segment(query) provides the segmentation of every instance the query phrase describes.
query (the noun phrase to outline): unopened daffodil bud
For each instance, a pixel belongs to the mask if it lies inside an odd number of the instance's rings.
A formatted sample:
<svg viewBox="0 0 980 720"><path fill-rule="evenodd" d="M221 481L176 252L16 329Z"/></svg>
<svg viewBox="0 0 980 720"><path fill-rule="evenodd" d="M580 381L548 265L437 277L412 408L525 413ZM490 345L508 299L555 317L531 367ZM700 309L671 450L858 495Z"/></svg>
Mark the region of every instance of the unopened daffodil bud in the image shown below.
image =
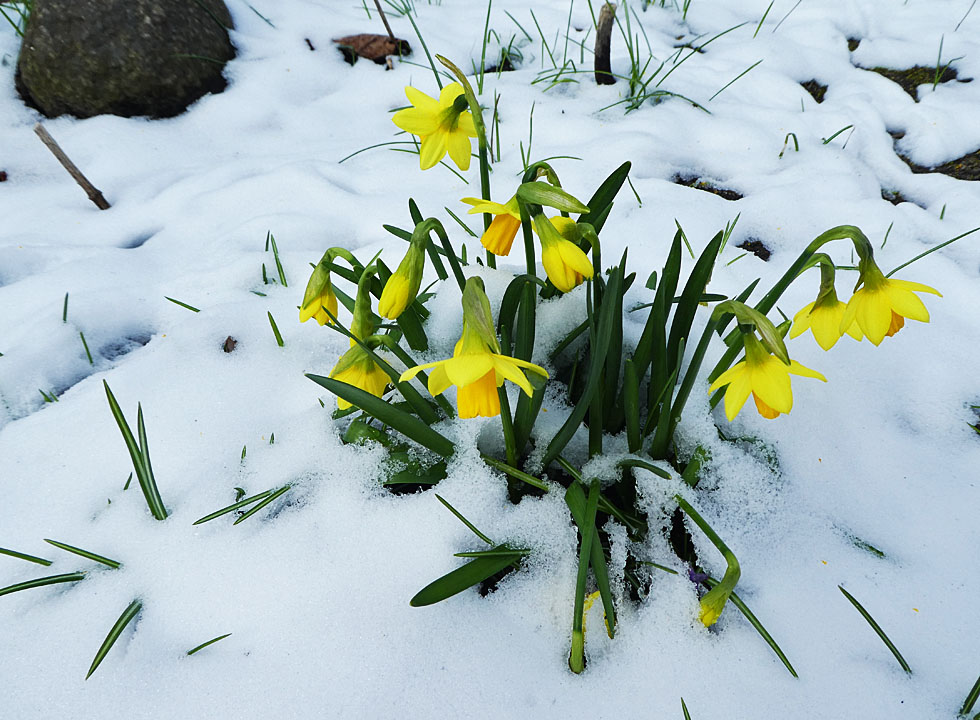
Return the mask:
<svg viewBox="0 0 980 720"><path fill-rule="evenodd" d="M364 347L352 342L352 347L340 358L330 373L329 377L359 388L377 397L381 397L389 381L389 377L385 371L380 368L371 355ZM343 410L351 408L351 403L338 397L338 409Z"/></svg>
<svg viewBox="0 0 980 720"><path fill-rule="evenodd" d="M376 326L375 316L371 308L371 298L370 289L375 270L373 265L362 272L358 282L358 286L353 313L353 317L350 329L351 334L355 337L362 340L373 334ZM350 343L351 347L358 345L352 337Z"/></svg>
<svg viewBox="0 0 980 720"><path fill-rule="evenodd" d="M313 317L321 326L331 321L327 311L336 318L338 310L338 301L332 287L329 268L329 264L333 257L332 251L328 251L314 269L306 288L300 311L300 322L305 322Z"/></svg>
<svg viewBox="0 0 980 720"><path fill-rule="evenodd" d="M414 238L401 262L398 267L385 284L378 306L378 312L381 316L393 320L397 319L415 299L420 288L424 269L425 254L424 247L426 236L422 235L422 242L416 242Z"/></svg>

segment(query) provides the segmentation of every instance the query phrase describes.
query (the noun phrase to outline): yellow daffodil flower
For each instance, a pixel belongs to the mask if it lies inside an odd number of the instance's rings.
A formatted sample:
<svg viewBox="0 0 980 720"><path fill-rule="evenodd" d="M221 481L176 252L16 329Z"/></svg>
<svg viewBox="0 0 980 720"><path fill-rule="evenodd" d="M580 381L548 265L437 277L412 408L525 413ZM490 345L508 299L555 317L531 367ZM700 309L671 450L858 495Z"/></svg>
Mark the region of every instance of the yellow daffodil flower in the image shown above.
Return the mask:
<svg viewBox="0 0 980 720"><path fill-rule="evenodd" d="M353 345L339 360L330 373L329 377L354 386L380 398L389 382L389 377L377 364L368 352L359 345ZM351 403L338 397L338 408L344 410L351 407Z"/></svg>
<svg viewBox="0 0 980 720"><path fill-rule="evenodd" d="M744 335L746 358L726 371L713 382L708 392L712 392L728 384L725 396L725 409L727 420L732 421L742 408L751 393L759 412L764 418L772 419L783 413L790 413L793 403L790 374L827 381L822 374L806 367L794 360L787 365L766 350L753 334Z"/></svg>
<svg viewBox="0 0 980 720"><path fill-rule="evenodd" d="M829 351L845 333L858 341L863 340L863 334L857 323L853 321L845 328L842 324L846 304L838 300L835 292L832 290L828 295L803 307L794 317L793 324L789 334L790 338L795 338L810 329L815 340L825 351Z"/></svg>
<svg viewBox="0 0 980 720"><path fill-rule="evenodd" d="M457 410L460 418L493 417L501 414L497 389L506 379L514 382L529 396L533 396L533 388L522 368L547 378L548 374L544 369L532 363L500 354L500 348L493 329L493 321L488 301L479 278L469 278L462 293L464 314L462 335L451 358L414 367L403 373L399 380L403 382L410 380L421 371L432 368L428 378L428 389L433 396L442 393L451 385L457 386Z"/></svg>
<svg viewBox="0 0 980 720"><path fill-rule="evenodd" d="M920 283L886 278L871 260L863 267L859 282L862 286L850 299L841 320L841 328L849 327L851 323L856 323L872 343L877 346L887 336L892 336L903 327L905 318L925 322L929 322L929 314L923 302L915 293L920 292L932 293L941 297L941 293L933 288Z"/></svg>
<svg viewBox="0 0 980 720"><path fill-rule="evenodd" d="M533 223L542 244L542 264L550 281L561 291L567 293L583 282L584 278L592 278L594 273L593 267L587 256L577 245L566 238L573 234L576 224L573 220L560 216L549 219L542 214L535 216Z"/></svg>
<svg viewBox="0 0 980 720"><path fill-rule="evenodd" d="M338 300L332 288L329 271L323 259L314 269L306 288L300 311L300 322L304 322L314 317L320 326L332 321L327 314L327 310L336 318L338 310Z"/></svg>
<svg viewBox="0 0 980 720"><path fill-rule="evenodd" d="M463 87L455 82L443 87L438 100L410 86L405 88L406 94L413 107L400 110L393 115L392 120L400 129L419 136L421 142L420 163L422 170L428 169L439 163L448 151L450 157L461 170L467 170L470 164L471 150L470 138L477 136L473 118L469 111Z"/></svg>
<svg viewBox="0 0 980 720"><path fill-rule="evenodd" d="M490 225L481 238L482 245L493 254L501 256L508 255L521 224L521 219L517 197L513 196L507 203L502 204L477 198L463 198L462 202L473 205L468 214L481 213L489 213L495 216Z"/></svg>

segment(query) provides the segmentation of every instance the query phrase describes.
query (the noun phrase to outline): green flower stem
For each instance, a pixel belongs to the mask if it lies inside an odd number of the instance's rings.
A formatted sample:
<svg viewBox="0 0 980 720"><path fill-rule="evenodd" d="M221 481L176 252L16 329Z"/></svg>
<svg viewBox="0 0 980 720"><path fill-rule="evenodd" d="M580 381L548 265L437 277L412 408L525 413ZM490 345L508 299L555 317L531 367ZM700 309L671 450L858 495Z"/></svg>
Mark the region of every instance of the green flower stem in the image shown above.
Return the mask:
<svg viewBox="0 0 980 720"><path fill-rule="evenodd" d="M678 505L704 533L724 557L728 566L722 580L701 599L702 619L706 625L711 625L720 613L740 578L740 565L734 554L717 534L697 511L679 495L673 496ZM705 619L705 608L711 605L717 605L717 614L710 622Z"/></svg>
<svg viewBox="0 0 980 720"><path fill-rule="evenodd" d="M443 56L437 54L436 58L455 75L464 89L464 93L469 104L477 135L480 166L481 189L482 199L489 202L491 200L489 175L490 169L486 131L486 127L483 119L481 107L474 91L463 72L454 64ZM487 254L487 263L489 268L496 268L495 257L488 249ZM488 213L483 213L485 231L489 227L492 221L492 215Z"/></svg>
<svg viewBox="0 0 980 720"><path fill-rule="evenodd" d="M584 599L592 545L595 534L595 521L599 498L599 484L597 480L593 480L589 485L589 489L584 526L580 527L581 539L581 544L573 610L572 640L569 658L569 667L576 675L584 670Z"/></svg>
<svg viewBox="0 0 980 720"><path fill-rule="evenodd" d="M509 403L505 388L502 386L497 389L500 403L500 414L503 434L505 442L507 462L510 466L516 466L517 462L517 456L516 443L513 424L513 420ZM508 485L512 484L509 479Z"/></svg>
<svg viewBox="0 0 980 720"><path fill-rule="evenodd" d="M812 257L823 245L836 240L847 239L851 240L859 256L871 258L873 254L870 242L860 229L851 225L842 225L827 230L812 241L784 274L755 306L755 310L765 315L773 308L778 300L789 286L807 266ZM708 377L708 381L713 381L729 368L741 350L741 344L736 341L739 335L732 333L724 339L729 346ZM715 407L725 393L720 389L711 399L711 407ZM719 332L723 332L727 323L720 325Z"/></svg>
<svg viewBox="0 0 980 720"><path fill-rule="evenodd" d="M419 363L414 359L396 342L391 337L386 335L383 341L384 346L389 350L403 363L409 368L416 367ZM451 403L445 397L443 393L433 396L433 398L449 419L455 417L456 413ZM416 376L428 389L428 374L421 370Z"/></svg>

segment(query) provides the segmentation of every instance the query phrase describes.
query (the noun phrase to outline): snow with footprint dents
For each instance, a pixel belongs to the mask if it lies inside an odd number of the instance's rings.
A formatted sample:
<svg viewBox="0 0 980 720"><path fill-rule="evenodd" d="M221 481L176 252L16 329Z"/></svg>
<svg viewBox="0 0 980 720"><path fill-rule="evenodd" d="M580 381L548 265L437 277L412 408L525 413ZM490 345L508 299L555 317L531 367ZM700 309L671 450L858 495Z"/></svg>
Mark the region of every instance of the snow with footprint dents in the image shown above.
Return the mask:
<svg viewBox="0 0 980 720"><path fill-rule="evenodd" d="M406 246L380 225L408 226L408 196L475 256L479 248L443 210L465 211L458 198L480 194L476 162L462 181L441 166L421 174L416 156L377 148L337 162L360 148L397 139L390 112L405 105L405 85L436 95L435 82L408 19L390 13L391 27L417 51L389 72L367 61L347 66L330 39L384 28L355 2L251 0L229 0L238 57L227 66L228 89L170 120L110 117L44 120L45 126L113 205L97 211L33 135L38 116L20 102L12 83L18 40L8 26L0 32L0 212L0 546L54 560L48 569L0 554L0 587L51 574L89 570L85 580L0 597L0 717L7 718L528 718L682 718L681 696L694 718L954 718L979 673L980 437L969 425L977 422L980 234L967 237L896 274L938 288L944 297L925 296L932 322L913 322L877 347L845 338L828 354L808 334L788 343L793 358L826 374L828 383L796 378L792 414L767 422L748 405L730 427L701 384L688 404L678 438L686 449L706 443L714 460L693 499L742 563L738 592L777 640L801 676L794 680L751 626L730 605L711 631L699 625L695 587L684 575L654 574L650 597L637 606L623 599L617 639L605 638L598 602L589 615L586 673L575 677L566 669L576 568L576 535L560 492L510 505L502 477L483 466L476 447L498 444L498 420L463 420L442 428L460 447L437 491L489 536L534 549L526 564L484 599L472 590L429 608L408 607L413 593L460 563L452 553L479 548L477 539L428 492L396 497L381 488L383 451L341 444L330 397L303 373L327 374L348 341L296 316L311 263L333 244L396 266ZM756 34L767 0L692 0L688 13L630 2L640 50L668 68L697 44L742 23L679 65L660 86L705 106L672 99L623 114L624 82L599 88L586 73L554 88L532 83L554 54L589 69L592 20L584 0L543 0L532 7L549 47L545 50L526 2L495 0L489 26L524 55L517 71L488 76L481 100L490 107L499 92L501 159L492 176L493 198L504 202L516 189L523 148L552 161L566 189L585 199L618 164L631 159L634 194L625 185L601 235L607 264L629 247L629 269L641 280L660 267L678 221L697 252L740 212L739 222L714 272L709 291L733 296L758 276L768 289L812 238L836 224L856 224L870 237L884 271L980 224L979 184L936 174L913 174L897 153L930 167L980 149L980 81L920 86L917 100L868 67L935 66L940 41L960 80L980 77L980 12L967 0L776 1ZM415 0L416 20L429 47L465 68L479 62L485 3ZM154 521L137 486L122 490L132 466L104 395L106 379L132 425L142 404L157 482L171 517ZM459 290L451 281L429 303L430 361L448 356L460 332ZM540 307L536 363L584 316L583 288ZM195 527L193 521L234 501L236 486L253 494L291 482L288 499L233 527L229 516ZM88 681L84 675L111 625L135 597L143 610ZM913 667L909 677L836 586L862 601ZM518 247L496 274L479 267L494 307L523 259ZM815 297L819 274L811 269L778 304L789 317ZM639 483L652 518L676 487L644 472ZM50 547L44 537L82 547L124 563L116 571ZM264 237L273 231L289 286L262 283L261 264L276 277ZM546 442L567 412L553 394L535 432ZM715 425L729 436L758 437L776 453L774 467L752 446L719 440ZM663 538L653 533L640 555L676 567ZM691 177L744 196L735 202L671 181ZM613 72L626 75L630 62L618 29L612 43ZM707 568L719 576L725 566L698 533ZM653 299L639 281L626 296L627 307ZM773 252L763 260L736 247L754 239ZM829 88L819 105L800 84L812 80ZM186 650L225 632L232 635L188 658ZM612 553L624 555L625 534L615 529ZM267 319L271 311L285 340L279 348ZM586 445L577 438L569 455L584 463ZM840 265L851 261L844 243L831 250ZM640 312L626 326L634 341L641 328ZM856 546L855 538L882 550L882 559ZM856 275L840 273L842 297ZM762 63L708 100L759 59Z"/></svg>

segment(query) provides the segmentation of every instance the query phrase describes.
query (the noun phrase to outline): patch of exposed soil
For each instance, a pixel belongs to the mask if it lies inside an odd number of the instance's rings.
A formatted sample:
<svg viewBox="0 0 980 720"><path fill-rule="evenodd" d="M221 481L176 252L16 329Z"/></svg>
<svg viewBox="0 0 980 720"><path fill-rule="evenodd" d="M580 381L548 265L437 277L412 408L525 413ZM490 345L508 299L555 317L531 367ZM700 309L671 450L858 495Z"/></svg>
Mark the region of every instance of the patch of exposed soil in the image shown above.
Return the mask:
<svg viewBox="0 0 980 720"><path fill-rule="evenodd" d="M911 68L901 70L879 67L865 69L879 74L897 84L918 103L917 90L919 85L936 83L936 67L915 66ZM954 81L963 82L971 82L973 78L959 79L956 69L947 66L942 71L938 79L938 84Z"/></svg>
<svg viewBox="0 0 980 720"><path fill-rule="evenodd" d="M814 99L818 104L823 102L828 86L821 84L814 79L800 84Z"/></svg>
<svg viewBox="0 0 980 720"><path fill-rule="evenodd" d="M847 38L847 45L849 52L853 52L860 46L861 39L857 38Z"/></svg>
<svg viewBox="0 0 980 720"><path fill-rule="evenodd" d="M747 250L764 261L768 261L771 256L771 251L759 240L755 238L749 238L736 246L741 249Z"/></svg>
<svg viewBox="0 0 980 720"><path fill-rule="evenodd" d="M899 156L911 169L913 173L919 174L928 173L940 173L958 179L970 181L980 181L980 149L962 157L932 168L919 165L901 154Z"/></svg>
<svg viewBox="0 0 980 720"><path fill-rule="evenodd" d="M716 187L696 177L677 174L673 177L671 182L711 193L730 201L734 201L742 199L743 195L735 191Z"/></svg>

